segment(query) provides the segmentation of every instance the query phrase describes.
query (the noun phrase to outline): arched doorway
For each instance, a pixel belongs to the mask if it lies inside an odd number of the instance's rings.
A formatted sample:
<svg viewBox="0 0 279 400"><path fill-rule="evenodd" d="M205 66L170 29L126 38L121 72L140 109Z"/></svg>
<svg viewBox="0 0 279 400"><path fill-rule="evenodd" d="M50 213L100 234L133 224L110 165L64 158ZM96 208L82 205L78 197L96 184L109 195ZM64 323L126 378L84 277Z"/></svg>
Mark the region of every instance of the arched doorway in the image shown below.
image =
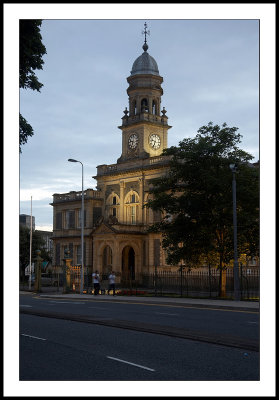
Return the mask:
<svg viewBox="0 0 279 400"><path fill-rule="evenodd" d="M124 280L129 279L135 280L135 253L134 249L130 246L125 246L122 252L122 276Z"/></svg>

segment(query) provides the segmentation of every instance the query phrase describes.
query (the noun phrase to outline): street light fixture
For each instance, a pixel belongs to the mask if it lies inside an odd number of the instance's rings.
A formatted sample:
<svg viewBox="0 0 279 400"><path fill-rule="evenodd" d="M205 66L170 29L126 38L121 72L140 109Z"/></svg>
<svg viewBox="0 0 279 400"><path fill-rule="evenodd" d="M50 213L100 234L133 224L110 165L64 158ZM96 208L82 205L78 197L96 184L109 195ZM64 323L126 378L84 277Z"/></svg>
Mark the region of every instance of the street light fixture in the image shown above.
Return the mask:
<svg viewBox="0 0 279 400"><path fill-rule="evenodd" d="M233 176L232 184L233 202L233 225L234 237L233 235L234 241L234 300L238 301L240 300L240 296L239 275L238 259L237 246L237 222L236 201L236 181L235 176L237 169L237 165L235 164L230 164L230 168L232 172Z"/></svg>
<svg viewBox="0 0 279 400"><path fill-rule="evenodd" d="M84 281L83 283L84 277L84 198L83 179L83 163L80 161L73 159L68 159L69 162L77 162L81 164L82 166L82 197L81 216L81 279L80 290L80 294L83 294L83 287Z"/></svg>

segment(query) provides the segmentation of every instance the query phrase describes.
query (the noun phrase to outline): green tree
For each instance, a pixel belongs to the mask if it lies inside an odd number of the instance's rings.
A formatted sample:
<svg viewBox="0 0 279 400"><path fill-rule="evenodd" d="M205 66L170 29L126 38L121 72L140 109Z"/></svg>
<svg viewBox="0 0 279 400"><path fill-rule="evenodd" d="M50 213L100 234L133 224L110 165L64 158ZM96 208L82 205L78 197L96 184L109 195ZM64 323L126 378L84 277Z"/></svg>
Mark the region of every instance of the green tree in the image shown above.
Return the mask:
<svg viewBox="0 0 279 400"><path fill-rule="evenodd" d="M20 113L19 115L19 131L20 149L20 153L21 151L21 146L26 143L27 143L28 137L29 137L33 136L34 132L32 127Z"/></svg>
<svg viewBox="0 0 279 400"><path fill-rule="evenodd" d="M25 268L29 265L30 259L30 228L26 227L22 225L19 225L19 236L20 258L20 267L21 275L24 275ZM46 261L51 261L51 259L47 252L45 251L44 246L45 243L41 233L35 230L36 231L32 231L32 263L36 257L36 250L41 250L41 257Z"/></svg>
<svg viewBox="0 0 279 400"><path fill-rule="evenodd" d="M44 62L42 56L46 53L46 49L42 42L42 37L40 31L42 20L20 20L20 54L19 77L19 86L23 89L30 89L40 91L43 84L39 82L37 77L34 71L43 69ZM31 126L20 113L19 120L19 148L21 153L21 146L26 143L29 137L33 136L33 130Z"/></svg>
<svg viewBox="0 0 279 400"><path fill-rule="evenodd" d="M195 137L186 139L180 142L178 147L173 146L164 151L164 155L170 156L170 169L166 176L153 180L153 186L150 191L152 198L146 205L154 210L160 210L164 216L161 222L154 224L150 229L154 231L162 232L163 236L162 244L166 251L168 263L177 265L181 259L190 264L198 264L215 254L218 258L218 267L221 271L220 288L221 293L223 274L226 264L233 259L232 173L229 166L232 162L238 165L237 186L238 248L239 252L257 253L259 244L258 239L259 219L259 172L257 167L251 167L252 156L238 147L241 137L236 127L229 128L225 122L221 127L210 122L207 126L201 127Z"/></svg>

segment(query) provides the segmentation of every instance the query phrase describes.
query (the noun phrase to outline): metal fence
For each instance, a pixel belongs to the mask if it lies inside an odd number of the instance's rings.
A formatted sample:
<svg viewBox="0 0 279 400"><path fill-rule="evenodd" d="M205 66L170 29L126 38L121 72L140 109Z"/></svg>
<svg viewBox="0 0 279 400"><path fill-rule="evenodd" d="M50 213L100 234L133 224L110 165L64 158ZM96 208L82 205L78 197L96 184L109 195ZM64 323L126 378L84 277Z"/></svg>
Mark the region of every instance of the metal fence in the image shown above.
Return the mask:
<svg viewBox="0 0 279 400"><path fill-rule="evenodd" d="M212 269L200 272L194 269L190 270L186 269L178 272L162 272L126 274L116 274L116 291L117 295L141 295L164 296L188 297L207 298L219 298L220 275L220 271L216 269ZM246 300L259 299L260 279L259 270L244 269L240 268L239 275L240 283L241 299ZM65 273L55 273L51 274L43 274L41 280L41 291L45 292L50 291L63 291L65 287L66 279ZM80 271L77 269L71 272L68 287L68 291L75 293L80 293ZM226 277L226 298L233 298L234 291L233 274L232 268L225 271ZM93 294L93 286L91 273L84 273L84 283L83 288L85 293ZM108 274L100 274L100 293L106 294L109 287ZM29 280L20 283L21 290L28 290ZM31 287L34 288L34 280Z"/></svg>
<svg viewBox="0 0 279 400"><path fill-rule="evenodd" d="M134 281L128 276L122 277L121 284L121 291L132 292L132 294L141 294L141 291L146 291L158 296L166 296L173 295L182 297L215 298L219 298L220 276L220 271L216 269L201 272L194 270L185 270L178 272L161 272L146 274L136 274ZM241 299L259 299L260 279L259 270L254 270L240 269L240 283ZM226 297L233 298L234 292L234 283L233 270L229 269L224 272L226 275Z"/></svg>
<svg viewBox="0 0 279 400"><path fill-rule="evenodd" d="M58 291L62 291L63 290L64 280L64 274L62 273L42 273L41 276L40 283L41 291L46 292ZM21 278L19 285L21 290L25 291L29 289L29 276L25 276L22 280ZM31 279L31 290L35 290L35 274L32 274Z"/></svg>

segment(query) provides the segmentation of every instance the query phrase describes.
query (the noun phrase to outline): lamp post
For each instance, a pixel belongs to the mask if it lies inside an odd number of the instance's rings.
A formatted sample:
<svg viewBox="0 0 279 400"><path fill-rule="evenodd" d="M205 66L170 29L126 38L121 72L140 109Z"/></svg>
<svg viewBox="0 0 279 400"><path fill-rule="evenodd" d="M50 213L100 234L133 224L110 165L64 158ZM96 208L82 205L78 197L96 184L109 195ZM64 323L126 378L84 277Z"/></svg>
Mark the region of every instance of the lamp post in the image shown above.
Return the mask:
<svg viewBox="0 0 279 400"><path fill-rule="evenodd" d="M31 290L32 274L32 233L33 229L32 218L32 195L31 197L31 214L30 231L30 253L29 270L29 290Z"/></svg>
<svg viewBox="0 0 279 400"><path fill-rule="evenodd" d="M237 244L237 222L236 201L236 180L235 176L237 168L237 164L230 164L230 168L232 172L233 176L232 184L233 202L233 225L234 253L234 300L238 301L240 300L240 296L239 275L238 261Z"/></svg>
<svg viewBox="0 0 279 400"><path fill-rule="evenodd" d="M82 168L82 197L81 216L81 279L80 290L80 294L83 294L83 289L84 269L84 199L83 180L83 163L80 161L73 159L68 159L69 162L77 162L81 164Z"/></svg>

